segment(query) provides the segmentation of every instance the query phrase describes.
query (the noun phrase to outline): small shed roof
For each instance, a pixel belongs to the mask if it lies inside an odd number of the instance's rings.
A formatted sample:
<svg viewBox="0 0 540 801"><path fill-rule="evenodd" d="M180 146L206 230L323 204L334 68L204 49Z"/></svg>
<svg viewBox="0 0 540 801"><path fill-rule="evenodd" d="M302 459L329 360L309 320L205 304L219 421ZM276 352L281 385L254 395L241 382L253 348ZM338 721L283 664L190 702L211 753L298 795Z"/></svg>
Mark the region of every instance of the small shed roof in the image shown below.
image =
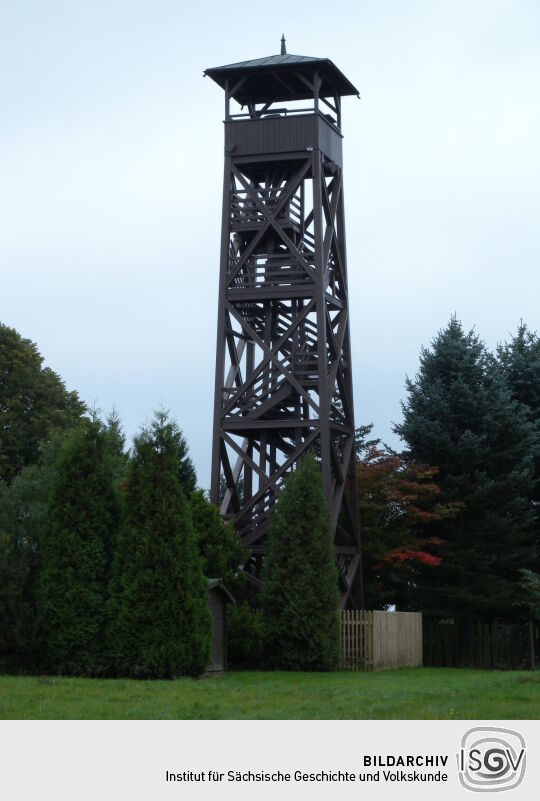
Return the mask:
<svg viewBox="0 0 540 801"><path fill-rule="evenodd" d="M302 100L311 98L313 93L302 79L313 80L313 71L317 68L321 81L320 95L324 97L358 95L358 91L339 69L329 59L289 54L280 54L207 69L204 74L210 77L224 89L228 79L235 100L240 104L268 102L285 102L289 100Z"/></svg>
<svg viewBox="0 0 540 801"><path fill-rule="evenodd" d="M234 597L226 587L222 579L220 578L208 578L208 590L219 589L234 603L236 602Z"/></svg>

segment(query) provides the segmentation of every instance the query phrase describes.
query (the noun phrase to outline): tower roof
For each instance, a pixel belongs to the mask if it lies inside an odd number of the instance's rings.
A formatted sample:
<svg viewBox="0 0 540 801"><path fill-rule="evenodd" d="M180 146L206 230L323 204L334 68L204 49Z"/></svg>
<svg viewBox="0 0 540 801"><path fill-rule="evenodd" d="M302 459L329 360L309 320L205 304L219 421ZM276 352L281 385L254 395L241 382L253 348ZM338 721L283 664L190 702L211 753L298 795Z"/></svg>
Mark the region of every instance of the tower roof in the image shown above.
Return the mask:
<svg viewBox="0 0 540 801"><path fill-rule="evenodd" d="M313 97L313 91L303 80L313 81L313 71L317 70L322 81L319 94L324 97L358 95L358 90L329 59L289 54L285 53L207 69L204 74L210 77L224 89L228 79L233 98L241 105L251 103L280 102L309 99Z"/></svg>

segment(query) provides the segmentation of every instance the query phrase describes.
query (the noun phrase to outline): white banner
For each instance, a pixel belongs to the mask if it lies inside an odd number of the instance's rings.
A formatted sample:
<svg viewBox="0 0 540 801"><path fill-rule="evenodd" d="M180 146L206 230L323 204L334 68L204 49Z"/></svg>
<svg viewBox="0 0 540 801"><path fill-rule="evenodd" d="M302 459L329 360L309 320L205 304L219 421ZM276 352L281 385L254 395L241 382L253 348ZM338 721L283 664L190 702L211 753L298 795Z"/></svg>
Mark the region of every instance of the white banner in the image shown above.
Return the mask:
<svg viewBox="0 0 540 801"><path fill-rule="evenodd" d="M540 722L534 721L97 721L8 721L0 723L0 798L12 801L39 799L61 801L110 799L205 800L214 796L231 801L277 799L372 799L444 799L490 797L537 800L540 786Z"/></svg>

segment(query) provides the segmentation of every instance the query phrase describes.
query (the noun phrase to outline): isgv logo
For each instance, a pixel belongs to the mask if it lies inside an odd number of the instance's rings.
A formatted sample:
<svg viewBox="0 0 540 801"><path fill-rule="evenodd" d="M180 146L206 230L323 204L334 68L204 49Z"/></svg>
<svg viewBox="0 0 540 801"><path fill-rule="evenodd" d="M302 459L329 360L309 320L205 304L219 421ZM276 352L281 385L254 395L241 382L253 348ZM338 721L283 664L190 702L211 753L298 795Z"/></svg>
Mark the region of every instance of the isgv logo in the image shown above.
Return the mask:
<svg viewBox="0 0 540 801"><path fill-rule="evenodd" d="M523 736L514 730L492 727L476 727L468 730L462 738L460 751L457 755L459 778L462 786L471 791L484 792L493 792L509 790L516 787L522 782L526 767L526 745Z"/></svg>

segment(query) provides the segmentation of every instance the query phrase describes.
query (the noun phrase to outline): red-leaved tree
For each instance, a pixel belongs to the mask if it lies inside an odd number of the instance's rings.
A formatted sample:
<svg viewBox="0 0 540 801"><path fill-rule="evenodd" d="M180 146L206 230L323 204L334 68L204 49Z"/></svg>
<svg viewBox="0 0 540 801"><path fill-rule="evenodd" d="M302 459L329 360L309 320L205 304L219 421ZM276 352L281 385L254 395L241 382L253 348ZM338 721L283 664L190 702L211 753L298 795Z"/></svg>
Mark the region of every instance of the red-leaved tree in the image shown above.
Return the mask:
<svg viewBox="0 0 540 801"><path fill-rule="evenodd" d="M444 518L455 515L457 508L440 503L440 491L435 480L438 470L436 466L422 465L409 461L381 444L379 440L365 441L372 428L365 426L360 432L357 442L357 481L362 543L366 604L367 608L382 608L393 604L402 609L418 609L420 605L420 591L423 573L437 569L444 557L444 542L438 534L437 523Z"/></svg>

